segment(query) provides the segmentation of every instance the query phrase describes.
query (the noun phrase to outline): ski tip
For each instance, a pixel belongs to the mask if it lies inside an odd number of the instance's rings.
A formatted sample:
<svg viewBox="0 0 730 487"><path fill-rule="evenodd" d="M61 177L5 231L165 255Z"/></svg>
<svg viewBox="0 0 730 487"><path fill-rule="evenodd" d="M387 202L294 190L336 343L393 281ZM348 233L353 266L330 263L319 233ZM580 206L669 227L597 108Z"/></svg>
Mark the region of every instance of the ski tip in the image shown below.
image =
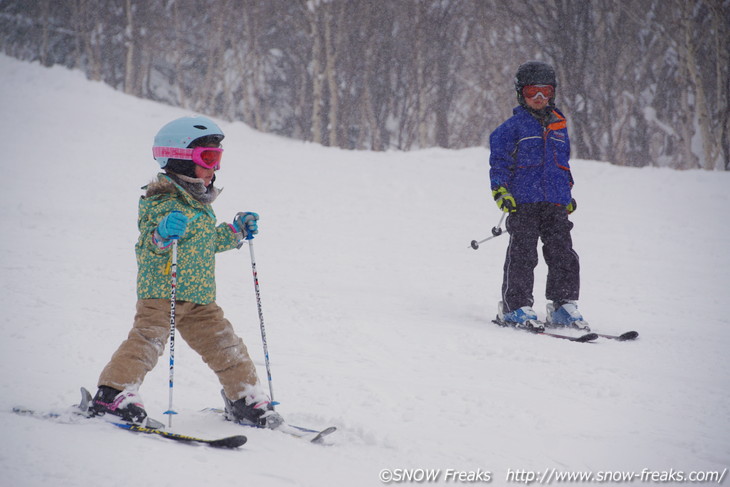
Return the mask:
<svg viewBox="0 0 730 487"><path fill-rule="evenodd" d="M599 336L595 333L588 333L586 334L575 338L571 341L581 342L581 343L593 341L599 338Z"/></svg>
<svg viewBox="0 0 730 487"><path fill-rule="evenodd" d="M620 335L617 339L619 341L624 341L633 340L637 338L638 338L639 334L637 331L630 331Z"/></svg>
<svg viewBox="0 0 730 487"><path fill-rule="evenodd" d="M333 433L338 429L334 426L330 426L320 431L315 437L310 440L311 443L320 444L324 444L324 438L329 435Z"/></svg>
<svg viewBox="0 0 730 487"><path fill-rule="evenodd" d="M208 443L211 447L222 448L237 448L243 445L247 442L247 437L243 435L236 435L233 436L216 440L212 440Z"/></svg>

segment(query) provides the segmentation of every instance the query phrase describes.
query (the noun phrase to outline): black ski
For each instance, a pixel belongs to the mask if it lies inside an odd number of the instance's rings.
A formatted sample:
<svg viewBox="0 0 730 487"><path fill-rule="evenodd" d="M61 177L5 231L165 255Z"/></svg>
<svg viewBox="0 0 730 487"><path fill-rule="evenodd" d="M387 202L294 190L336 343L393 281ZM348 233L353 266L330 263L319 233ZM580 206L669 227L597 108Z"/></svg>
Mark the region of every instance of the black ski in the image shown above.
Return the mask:
<svg viewBox="0 0 730 487"><path fill-rule="evenodd" d="M552 332L539 331L535 334L550 336L554 338L565 339L570 341L582 343L591 342L597 339L599 335L595 333L587 333L577 337L571 336L552 333Z"/></svg>
<svg viewBox="0 0 730 487"><path fill-rule="evenodd" d="M637 331L627 331L627 332L617 335L598 333L594 333L599 337L619 341L629 341L638 338L639 334ZM544 323L545 327L555 329L563 328L580 330L586 332L591 331L587 324L588 323L583 323L587 326L581 327L574 327L562 325L558 325L548 322Z"/></svg>
<svg viewBox="0 0 730 487"><path fill-rule="evenodd" d="M534 324L529 324L524 327L517 326L511 323L499 320L499 318L497 318L491 322L503 327L509 327L514 329L528 332L534 334L548 336L553 338L562 339L574 342L583 343L591 342L599 338L599 335L595 333L586 333L580 336L572 336L554 333L545 331L545 327L543 323L538 321L533 321Z"/></svg>
<svg viewBox="0 0 730 487"><path fill-rule="evenodd" d="M167 439L183 442L192 443L199 443L218 448L236 448L243 445L247 442L247 437L242 435L238 435L217 439L207 439L174 433L155 428L149 428L135 424L123 423L110 423L116 426L123 429L134 432L153 435L157 435Z"/></svg>
<svg viewBox="0 0 730 487"><path fill-rule="evenodd" d="M217 439L207 439L169 432L162 429L162 423L148 418L147 426L128 423L111 421L110 424L125 430L144 434L155 435L175 441L190 443L198 443L217 448L236 448L246 443L247 437L242 435L238 435ZM75 423L93 418L88 411L91 400L91 395L85 388L81 388L82 398L80 404L74 406L63 412L43 412L21 407L14 407L13 412L23 415L66 423Z"/></svg>

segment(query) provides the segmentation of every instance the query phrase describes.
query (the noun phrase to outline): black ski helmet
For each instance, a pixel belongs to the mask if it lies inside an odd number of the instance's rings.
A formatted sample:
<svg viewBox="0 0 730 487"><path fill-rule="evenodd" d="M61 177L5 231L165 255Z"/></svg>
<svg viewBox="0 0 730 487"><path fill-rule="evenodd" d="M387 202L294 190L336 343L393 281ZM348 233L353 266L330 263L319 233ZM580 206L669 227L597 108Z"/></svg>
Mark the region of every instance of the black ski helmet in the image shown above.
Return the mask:
<svg viewBox="0 0 730 487"><path fill-rule="evenodd" d="M529 61L520 65L515 75L514 84L518 100L520 104L524 104L524 98L522 94L522 90L525 86L532 85L550 85L557 89L557 82L554 68L549 64L538 61ZM552 105L554 101L554 95L550 104Z"/></svg>
<svg viewBox="0 0 730 487"><path fill-rule="evenodd" d="M515 88L520 91L524 86L533 85L550 85L557 88L556 74L552 66L546 63L537 61L529 61L519 66L515 78Z"/></svg>

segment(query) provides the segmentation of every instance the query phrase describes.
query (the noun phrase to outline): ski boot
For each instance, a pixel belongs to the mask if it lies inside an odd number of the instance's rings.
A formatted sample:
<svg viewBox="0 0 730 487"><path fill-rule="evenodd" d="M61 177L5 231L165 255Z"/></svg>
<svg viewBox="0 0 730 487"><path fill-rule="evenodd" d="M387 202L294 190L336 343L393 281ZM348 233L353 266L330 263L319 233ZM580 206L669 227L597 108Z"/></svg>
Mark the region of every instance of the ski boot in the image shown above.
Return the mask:
<svg viewBox="0 0 730 487"><path fill-rule="evenodd" d="M221 394L224 400L226 415L231 420L241 424L263 428L275 429L284 423L283 418L274 410L269 398L265 394L253 395L247 396L235 401L230 401L222 390Z"/></svg>
<svg viewBox="0 0 730 487"><path fill-rule="evenodd" d="M128 423L139 425L147 426L147 414L142 403L141 399L136 393L129 391L122 391L106 386L100 386L96 394L93 398L88 408L88 413L90 417L98 416L111 415L116 416Z"/></svg>
<svg viewBox="0 0 730 487"><path fill-rule="evenodd" d="M534 332L540 332L544 331L544 326L540 323L534 310L529 306L525 306L510 312L504 312L504 304L500 300L498 307L497 321L505 325Z"/></svg>
<svg viewBox="0 0 730 487"><path fill-rule="evenodd" d="M546 307L547 315L546 321L548 326L557 327L565 327L577 329L588 332L590 329L588 324L584 319L577 307L577 301L568 301L561 304L557 302L548 303Z"/></svg>

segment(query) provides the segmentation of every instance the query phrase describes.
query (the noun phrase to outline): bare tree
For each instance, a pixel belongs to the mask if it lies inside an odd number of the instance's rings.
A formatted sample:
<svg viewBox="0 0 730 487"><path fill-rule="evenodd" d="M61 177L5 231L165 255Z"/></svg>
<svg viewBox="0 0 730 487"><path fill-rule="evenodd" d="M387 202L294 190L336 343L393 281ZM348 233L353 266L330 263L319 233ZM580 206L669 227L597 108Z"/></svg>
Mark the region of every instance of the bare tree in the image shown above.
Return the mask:
<svg viewBox="0 0 730 487"><path fill-rule="evenodd" d="M0 49L19 58L83 69L89 78L103 81L126 92L205 113L244 121L257 129L340 147L380 150L483 145L489 132L501 122L515 103L512 77L519 63L533 58L554 63L559 77L558 105L568 114L575 156L631 165L648 164L683 168L730 169L730 66L730 0L527 0L520 2L493 0L130 0L119 2L72 0L65 2L7 0L0 2Z"/></svg>

